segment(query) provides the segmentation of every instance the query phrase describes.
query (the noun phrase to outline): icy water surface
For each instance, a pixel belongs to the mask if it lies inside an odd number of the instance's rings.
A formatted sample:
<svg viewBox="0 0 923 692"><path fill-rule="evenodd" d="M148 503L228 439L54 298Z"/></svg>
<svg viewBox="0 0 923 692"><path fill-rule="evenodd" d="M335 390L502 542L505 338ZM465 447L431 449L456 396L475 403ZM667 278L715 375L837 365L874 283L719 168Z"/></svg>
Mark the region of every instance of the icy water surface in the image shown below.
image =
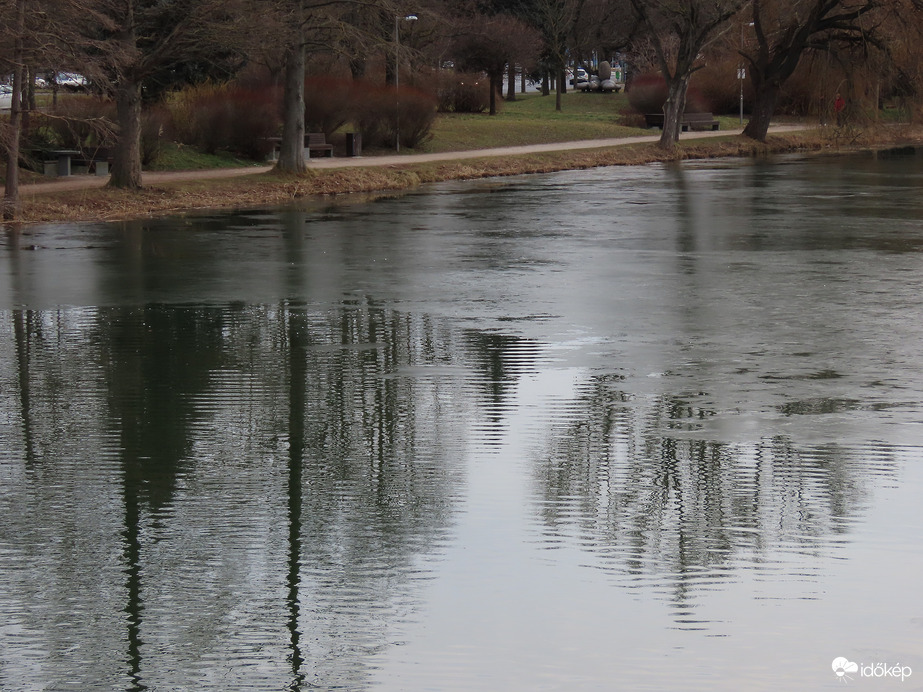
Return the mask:
<svg viewBox="0 0 923 692"><path fill-rule="evenodd" d="M903 154L616 168L440 185L394 198L325 207L243 211L109 225L46 225L1 236L0 255L0 678L1 690L725 690L923 690L923 504L923 155Z"/></svg>

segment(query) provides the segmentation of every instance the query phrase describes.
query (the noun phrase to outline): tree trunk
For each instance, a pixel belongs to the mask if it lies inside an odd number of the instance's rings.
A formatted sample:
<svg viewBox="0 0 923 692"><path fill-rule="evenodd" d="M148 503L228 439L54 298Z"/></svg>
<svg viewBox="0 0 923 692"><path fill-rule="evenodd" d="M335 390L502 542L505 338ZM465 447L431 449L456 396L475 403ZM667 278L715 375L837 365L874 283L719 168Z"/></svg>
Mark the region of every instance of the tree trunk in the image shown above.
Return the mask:
<svg viewBox="0 0 923 692"><path fill-rule="evenodd" d="M35 75L31 66L25 66L23 73L23 85L21 105L22 112L21 131L26 138L31 128L31 114L35 109Z"/></svg>
<svg viewBox="0 0 923 692"><path fill-rule="evenodd" d="M498 73L492 71L489 75L489 115L493 116L497 114L497 94L502 88L502 70Z"/></svg>
<svg viewBox="0 0 923 692"><path fill-rule="evenodd" d="M668 83L668 97L663 106L664 118L663 129L659 145L665 148L672 148L679 139L682 117L684 112L689 79L689 74L673 78Z"/></svg>
<svg viewBox="0 0 923 692"><path fill-rule="evenodd" d="M18 0L17 5L16 32L13 62L15 66L12 89L10 123L10 136L7 148L7 159L5 189L2 207L2 220L15 220L18 215L20 206L19 183L19 159L22 122L22 113L23 59L24 55L23 44L23 35L25 28L25 0Z"/></svg>
<svg viewBox="0 0 923 692"><path fill-rule="evenodd" d="M141 189L141 82L132 71L131 67L124 67L119 72L115 88L115 96L119 134L113 154L113 164L108 186L125 189ZM116 42L125 56L134 55L137 50L137 38L133 2L126 4L126 12L116 36Z"/></svg>
<svg viewBox="0 0 923 692"><path fill-rule="evenodd" d="M140 189L142 185L141 170L141 85L130 78L124 78L117 86L116 96L117 116L119 127L119 136L114 152L112 170L108 186L125 189Z"/></svg>
<svg viewBox="0 0 923 692"><path fill-rule="evenodd" d="M756 85L754 100L750 118L743 132L745 136L761 142L765 142L768 132L769 125L777 104L780 93L780 85L773 82L762 82Z"/></svg>
<svg viewBox="0 0 923 692"><path fill-rule="evenodd" d="M559 112L562 111L562 95L565 89L564 85L566 80L564 69L560 69L556 70L555 89L555 95L556 99L555 104L555 110Z"/></svg>
<svg viewBox="0 0 923 692"><path fill-rule="evenodd" d="M508 78L507 101L516 101L516 70L514 61L510 61L508 64Z"/></svg>
<svg viewBox="0 0 923 692"><path fill-rule="evenodd" d="M286 57L284 90L283 97L283 122L282 139L279 158L275 170L291 173L304 173L307 169L304 154L305 120L304 86L305 76L305 52L304 43L300 35Z"/></svg>
<svg viewBox="0 0 923 692"><path fill-rule="evenodd" d="M366 75L367 61L364 55L353 54L348 57L348 63L352 80L356 81L361 79Z"/></svg>

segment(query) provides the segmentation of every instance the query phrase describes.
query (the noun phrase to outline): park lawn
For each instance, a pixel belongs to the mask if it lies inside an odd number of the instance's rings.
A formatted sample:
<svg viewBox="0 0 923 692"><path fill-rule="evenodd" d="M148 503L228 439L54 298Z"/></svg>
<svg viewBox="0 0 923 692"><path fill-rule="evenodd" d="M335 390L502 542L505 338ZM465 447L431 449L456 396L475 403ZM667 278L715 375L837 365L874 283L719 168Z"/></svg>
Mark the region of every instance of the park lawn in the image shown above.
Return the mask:
<svg viewBox="0 0 923 692"><path fill-rule="evenodd" d="M159 154L155 160L144 167L144 170L161 171L201 170L219 168L238 168L250 166L260 166L266 164L233 155L227 152L218 152L214 154L209 154L202 152L191 146L186 146L173 142L166 141L161 144Z"/></svg>
<svg viewBox="0 0 923 692"><path fill-rule="evenodd" d="M534 93L517 95L516 101L499 101L499 113L493 116L486 114L439 114L432 128L432 138L411 153L431 153L616 137L637 135L648 131L622 124L625 112L629 109L627 98L622 94L610 94L569 92L562 95L562 111L555 111L555 94L547 96Z"/></svg>

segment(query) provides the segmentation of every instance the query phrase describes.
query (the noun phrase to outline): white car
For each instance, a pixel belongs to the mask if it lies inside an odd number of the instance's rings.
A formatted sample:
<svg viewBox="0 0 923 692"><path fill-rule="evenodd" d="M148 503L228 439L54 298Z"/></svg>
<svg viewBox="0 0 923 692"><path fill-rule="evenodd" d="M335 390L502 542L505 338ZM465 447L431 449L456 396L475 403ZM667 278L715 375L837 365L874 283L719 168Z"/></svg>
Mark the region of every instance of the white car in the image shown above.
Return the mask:
<svg viewBox="0 0 923 692"><path fill-rule="evenodd" d="M12 96L12 87L5 84L0 84L0 110L8 110L11 108Z"/></svg>
<svg viewBox="0 0 923 692"><path fill-rule="evenodd" d="M75 91L84 90L87 85L87 81L84 76L76 73L64 72L58 72L55 77L55 84L68 90Z"/></svg>
<svg viewBox="0 0 923 692"><path fill-rule="evenodd" d="M570 83L578 88L582 88L581 85L585 85L589 80L589 76L586 70L582 67L578 67L575 74L570 72L571 76Z"/></svg>

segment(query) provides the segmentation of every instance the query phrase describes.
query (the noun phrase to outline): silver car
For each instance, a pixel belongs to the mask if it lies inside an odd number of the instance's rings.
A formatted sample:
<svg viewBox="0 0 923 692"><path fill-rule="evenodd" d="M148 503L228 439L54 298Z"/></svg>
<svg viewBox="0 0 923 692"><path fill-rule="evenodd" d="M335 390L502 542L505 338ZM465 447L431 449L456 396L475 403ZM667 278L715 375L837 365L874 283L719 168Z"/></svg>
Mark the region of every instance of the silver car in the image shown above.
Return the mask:
<svg viewBox="0 0 923 692"><path fill-rule="evenodd" d="M0 110L8 110L11 108L12 96L12 87L6 84L0 84Z"/></svg>

